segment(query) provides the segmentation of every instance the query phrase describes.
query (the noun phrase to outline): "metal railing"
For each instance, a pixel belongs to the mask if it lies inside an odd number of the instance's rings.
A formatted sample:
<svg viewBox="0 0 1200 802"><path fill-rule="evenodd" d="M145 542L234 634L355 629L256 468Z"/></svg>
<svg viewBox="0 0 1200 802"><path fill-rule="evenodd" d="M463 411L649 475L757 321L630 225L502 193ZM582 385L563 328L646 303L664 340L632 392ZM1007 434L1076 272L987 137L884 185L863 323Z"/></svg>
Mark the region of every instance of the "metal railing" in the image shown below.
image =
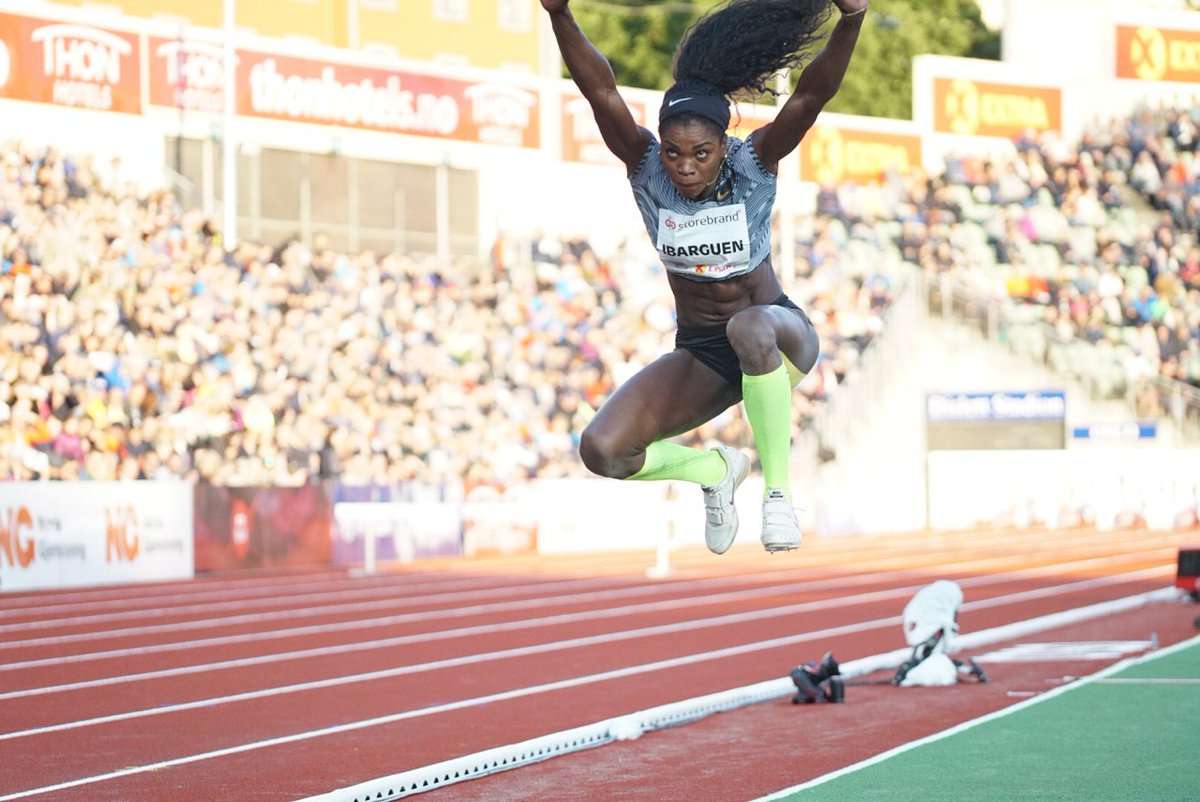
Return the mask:
<svg viewBox="0 0 1200 802"><path fill-rule="evenodd" d="M1115 346L1107 342L1098 344L1060 330L1043 319L1044 306L1018 304L1006 299L991 297L956 278L944 274L928 283L926 292L930 313L957 320L976 330L986 339L1006 346L1010 351L1073 379L1086 389L1094 400L1124 400L1132 416L1142 420L1169 421L1180 435L1192 440L1200 439L1200 389L1183 382L1159 376L1138 376L1128 363L1133 352L1125 346Z"/></svg>

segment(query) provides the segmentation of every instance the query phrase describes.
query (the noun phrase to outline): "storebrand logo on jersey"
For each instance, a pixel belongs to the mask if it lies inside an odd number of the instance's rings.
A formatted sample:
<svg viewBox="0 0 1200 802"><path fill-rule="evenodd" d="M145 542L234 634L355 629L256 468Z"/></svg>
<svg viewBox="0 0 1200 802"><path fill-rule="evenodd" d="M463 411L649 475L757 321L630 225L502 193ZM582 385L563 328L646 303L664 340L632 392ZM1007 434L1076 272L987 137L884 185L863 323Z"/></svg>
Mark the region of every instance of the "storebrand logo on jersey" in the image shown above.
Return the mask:
<svg viewBox="0 0 1200 802"><path fill-rule="evenodd" d="M744 206L738 205L732 212L721 214L702 213L679 223L678 228L684 231L701 226L709 226L728 223L744 222Z"/></svg>
<svg viewBox="0 0 1200 802"><path fill-rule="evenodd" d="M65 105L105 110L113 107L113 87L121 83L121 57L131 54L132 48L128 41L107 32L79 25L57 24L34 29L31 39L42 44L44 75L54 81L52 96L53 102Z"/></svg>
<svg viewBox="0 0 1200 802"><path fill-rule="evenodd" d="M692 216L660 210L658 248L664 264L671 272L718 279L743 272L748 266L750 251L746 211L743 203L704 210Z"/></svg>

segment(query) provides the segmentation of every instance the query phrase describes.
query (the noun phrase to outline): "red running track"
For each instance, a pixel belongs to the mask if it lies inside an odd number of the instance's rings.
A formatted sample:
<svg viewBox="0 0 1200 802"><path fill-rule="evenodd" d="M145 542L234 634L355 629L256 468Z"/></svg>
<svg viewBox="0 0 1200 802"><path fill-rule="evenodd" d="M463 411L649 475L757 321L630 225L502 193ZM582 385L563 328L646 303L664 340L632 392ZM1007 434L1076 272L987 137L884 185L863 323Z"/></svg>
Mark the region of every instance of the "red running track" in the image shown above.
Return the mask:
<svg viewBox="0 0 1200 802"><path fill-rule="evenodd" d="M832 649L843 661L900 647L899 612L918 587L940 577L960 581L967 597L960 621L967 632L1165 586L1172 575L1179 535L1147 532L1108 534L1081 531L820 540L791 555L769 557L757 549L743 548L719 558L691 551L676 556L677 574L662 582L643 577L650 553L435 563L363 579L332 572L210 578L194 582L0 596L0 799L125 800L289 800L680 699L782 676L792 665ZM795 768L782 764L727 778L731 789L783 787L796 781ZM584 796L605 797L607 771ZM687 726L657 738L688 738ZM504 780L519 785L523 768Z"/></svg>

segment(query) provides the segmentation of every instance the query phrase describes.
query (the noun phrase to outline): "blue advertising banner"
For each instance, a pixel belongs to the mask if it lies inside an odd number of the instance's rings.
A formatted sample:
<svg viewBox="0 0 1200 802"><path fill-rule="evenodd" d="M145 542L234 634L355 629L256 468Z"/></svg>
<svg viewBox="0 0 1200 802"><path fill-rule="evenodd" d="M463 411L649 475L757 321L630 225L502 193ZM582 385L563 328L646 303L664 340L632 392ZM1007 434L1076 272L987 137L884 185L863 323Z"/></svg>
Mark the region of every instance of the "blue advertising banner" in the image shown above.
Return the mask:
<svg viewBox="0 0 1200 802"><path fill-rule="evenodd" d="M929 393L926 398L926 413L928 421L1038 420L1064 420L1066 415L1066 393L1060 390L1040 390L1034 391L977 392L965 393Z"/></svg>

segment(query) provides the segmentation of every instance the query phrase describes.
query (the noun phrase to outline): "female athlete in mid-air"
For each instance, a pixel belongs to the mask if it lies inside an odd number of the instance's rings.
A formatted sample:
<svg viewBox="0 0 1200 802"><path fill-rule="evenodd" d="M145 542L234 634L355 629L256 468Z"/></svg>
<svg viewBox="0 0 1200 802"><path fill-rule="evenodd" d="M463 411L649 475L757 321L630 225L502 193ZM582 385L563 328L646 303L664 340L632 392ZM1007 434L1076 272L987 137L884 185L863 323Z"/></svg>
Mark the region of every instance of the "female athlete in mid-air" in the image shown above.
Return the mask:
<svg viewBox="0 0 1200 802"><path fill-rule="evenodd" d="M733 543L738 525L733 493L749 472L749 458L724 444L706 452L666 441L706 422L743 399L765 475L762 541L768 551L795 549L802 539L788 483L792 388L816 363L819 339L807 315L785 295L771 263L770 221L780 160L794 150L843 80L867 7L867 0L733 0L696 23L677 50L673 70L675 81L660 107L658 136L637 124L618 92L610 65L582 33L564 0L542 0L569 72L590 104L606 145L626 165L636 203L667 272L677 307L676 349L639 372L605 403L583 433L579 452L587 468L601 476L638 480L683 480L702 485L706 509L706 542L713 553L724 553ZM801 65L831 14L831 2L842 14L822 51L811 61L774 121L755 130L745 141L725 134L730 121L730 97L743 92L765 92L779 71Z"/></svg>

